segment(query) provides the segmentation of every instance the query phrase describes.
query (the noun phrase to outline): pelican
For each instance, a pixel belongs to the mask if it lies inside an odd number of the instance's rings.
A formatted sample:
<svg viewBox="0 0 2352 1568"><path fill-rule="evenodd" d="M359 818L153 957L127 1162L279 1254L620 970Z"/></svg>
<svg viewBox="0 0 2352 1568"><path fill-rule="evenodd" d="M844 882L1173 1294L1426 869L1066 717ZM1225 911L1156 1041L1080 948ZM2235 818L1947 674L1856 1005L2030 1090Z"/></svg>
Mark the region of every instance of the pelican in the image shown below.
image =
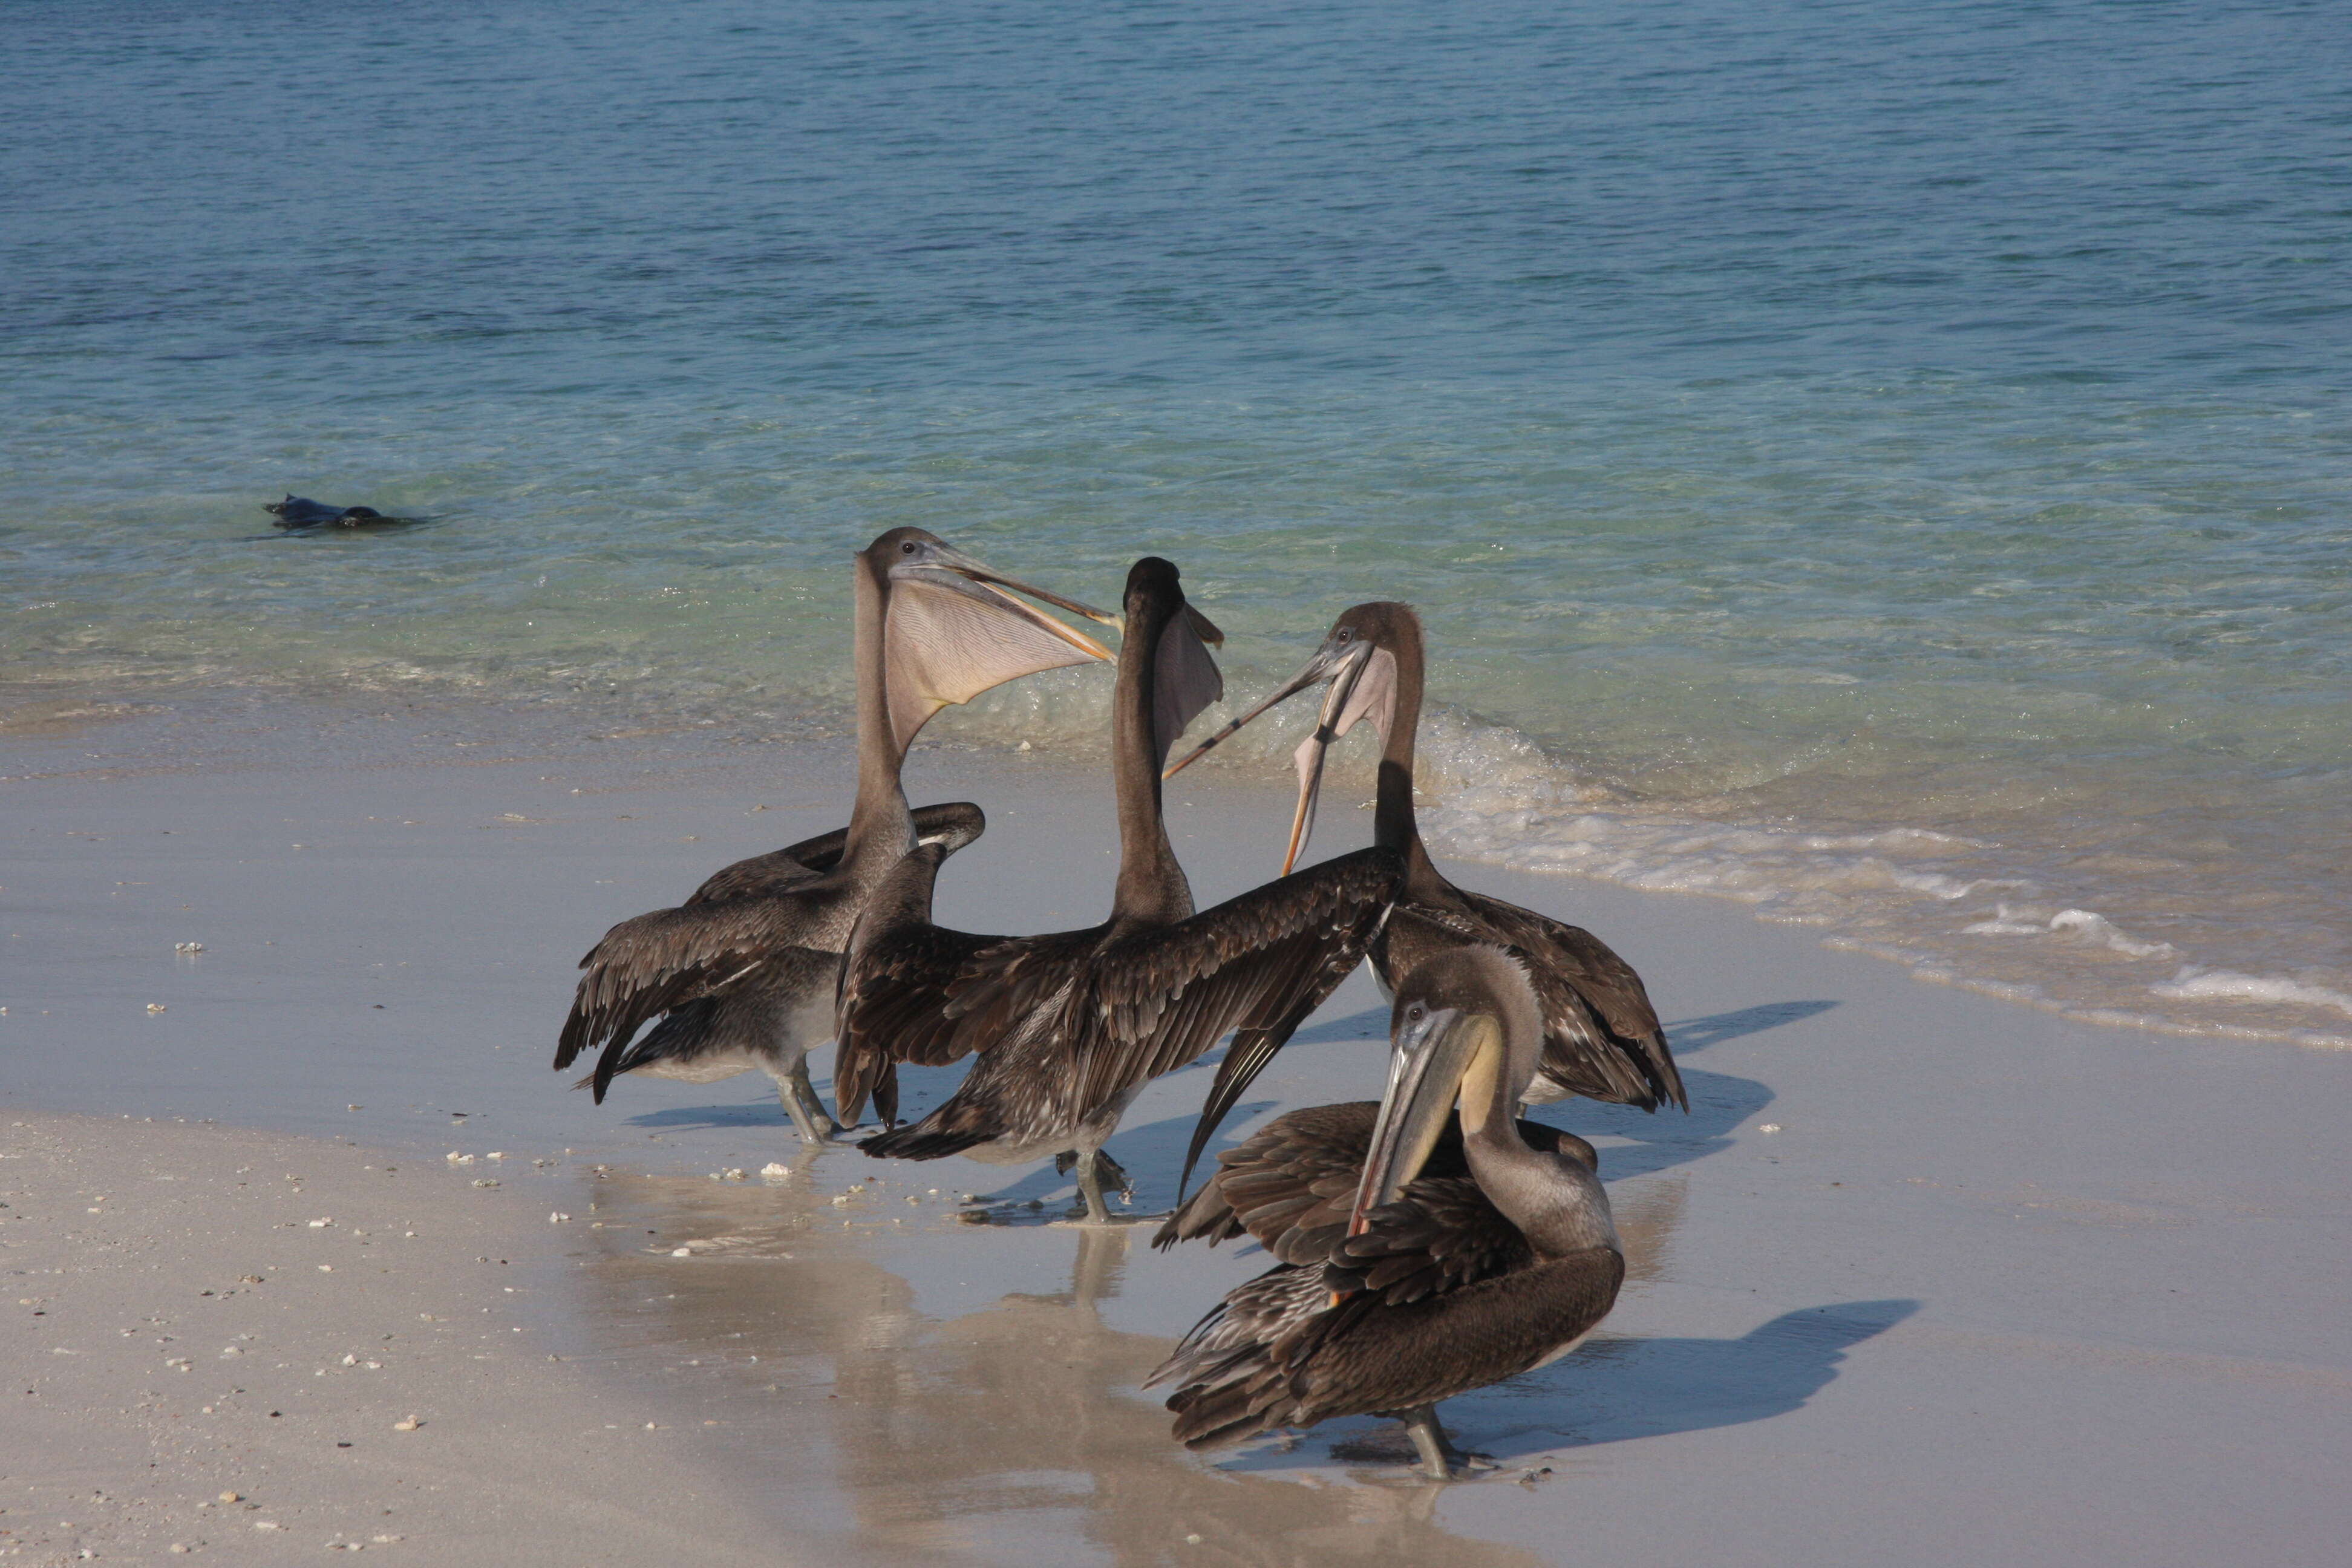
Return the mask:
<svg viewBox="0 0 2352 1568"><path fill-rule="evenodd" d="M1401 857L1405 870L1395 907L1370 951L1383 994L1394 996L1398 979L1433 954L1475 942L1503 946L1523 964L1538 998L1543 1023L1542 1048L1527 1093L1531 1103L1575 1095L1652 1110L1667 1099L1687 1110L1687 1099L1661 1025L1637 973L1591 932L1494 898L1457 888L1435 868L1420 837L1412 801L1415 741L1423 688L1423 644L1419 618L1408 605L1373 602L1344 611L1301 674L1166 770L1171 776L1252 721L1303 689L1329 681L1316 729L1297 752L1300 786L1283 869L1290 871L1311 832L1326 755L1331 742L1368 717L1382 738L1374 819L1374 844ZM1187 1174L1212 1133L1276 1047L1263 1041L1229 1050L1192 1140Z"/></svg>
<svg viewBox="0 0 2352 1568"><path fill-rule="evenodd" d="M1116 617L1008 577L919 528L888 530L856 556L854 648L857 687L858 791L847 828L724 868L683 904L618 923L590 951L553 1063L560 1071L593 1047L603 1051L588 1079L600 1104L614 1075L631 1071L704 1082L756 1068L769 1071L803 1142L816 1143L840 1131L814 1094L804 1058L830 1036L838 957L865 900L901 857L923 843L948 854L978 837L985 824L978 806L958 802L910 813L900 782L901 763L918 731L938 711L1024 674L1112 657L1100 644L1002 591L1006 588L1106 624ZM632 1047L630 1038L649 1018L663 1021Z"/></svg>
<svg viewBox="0 0 2352 1568"><path fill-rule="evenodd" d="M930 1160L959 1153L999 1164L1069 1156L1089 1223L1108 1223L1100 1149L1146 1081L1192 1062L1231 1028L1277 1047L1356 965L1392 897L1400 871L1394 857L1375 849L1280 879L1198 914L1161 822L1160 768L1180 732L1223 689L1202 634L1217 635L1186 602L1173 564L1147 556L1131 568L1124 595L1124 635L1113 699L1112 754L1121 856L1109 919L1086 930L1013 939L947 931L929 922L929 890L941 854L911 855L877 894L844 959L835 1083L842 1117L855 1119L864 1086L898 1060L944 1062L980 1053L961 1088L922 1121L866 1140L860 1147L879 1156Z"/></svg>
<svg viewBox="0 0 2352 1568"><path fill-rule="evenodd" d="M1384 1100L1291 1111L1220 1158L1219 1171L1160 1231L1155 1246L1202 1236L1214 1242L1247 1232L1281 1262L1233 1291L1192 1329L1144 1386L1173 1384L1174 1436L1194 1449L1220 1446L1279 1427L1303 1427L1335 1416L1372 1414L1402 1419L1432 1480L1459 1479L1477 1457L1456 1450L1437 1419L1435 1403L1541 1366L1576 1348L1611 1310L1624 1274L1622 1250L1588 1143L1513 1115L1536 1074L1544 1036L1537 994L1520 961L1503 949L1482 944L1441 951L1402 980L1392 1009L1392 1052Z"/></svg>

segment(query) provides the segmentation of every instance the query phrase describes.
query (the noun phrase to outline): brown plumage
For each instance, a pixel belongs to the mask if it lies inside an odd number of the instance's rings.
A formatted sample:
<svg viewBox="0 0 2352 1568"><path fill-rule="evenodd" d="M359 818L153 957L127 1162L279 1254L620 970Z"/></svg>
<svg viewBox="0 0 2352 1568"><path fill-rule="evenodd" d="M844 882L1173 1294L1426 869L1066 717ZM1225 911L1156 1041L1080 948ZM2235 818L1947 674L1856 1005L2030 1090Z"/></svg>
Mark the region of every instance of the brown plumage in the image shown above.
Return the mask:
<svg viewBox="0 0 2352 1568"><path fill-rule="evenodd" d="M1409 974L1398 989L1389 1099L1291 1111L1220 1157L1218 1172L1160 1230L1154 1244L1251 1236L1280 1262L1234 1290L1188 1334L1145 1386L1173 1383L1174 1435L1193 1448L1341 1415L1380 1414L1403 1417L1433 1477L1456 1475L1461 1460L1435 1420L1435 1402L1528 1371L1572 1349L1609 1311L1623 1278L1623 1258L1587 1143L1510 1115L1531 1078L1541 1036L1535 996L1517 959L1492 946L1444 952Z"/></svg>
<svg viewBox="0 0 2352 1568"><path fill-rule="evenodd" d="M943 932L927 919L932 865L901 864L850 941L837 1028L845 1065L836 1074L854 1095L887 1063L979 1058L959 1090L919 1123L869 1139L861 1147L885 1157L931 1159L961 1152L1005 1163L1074 1152L1089 1218L1108 1220L1095 1168L1099 1148L1143 1083L1196 1059L1231 1029L1237 1042L1282 1042L1358 963L1393 892L1398 865L1385 851L1368 851L1268 885L1197 914L1161 824L1159 770L1176 734L1221 689L1172 564L1148 557L1129 573L1126 637L1113 702L1113 762L1120 819L1121 863L1110 919L1087 930L1004 940Z"/></svg>
<svg viewBox="0 0 2352 1568"><path fill-rule="evenodd" d="M1495 898L1458 888L1436 869L1419 834L1413 802L1415 738L1423 693L1424 657L1420 620L1409 605L1374 602L1344 612L1302 674L1180 761L1172 773L1291 694L1326 681L1332 683L1315 731L1298 752L1301 784L1290 852L1294 860L1311 829L1325 752L1332 741L1368 717L1382 734L1374 819L1374 845L1399 856L1404 873L1392 913L1370 947L1370 957L1384 991L1392 994L1398 978L1432 956L1467 945L1499 945L1522 963L1538 999L1543 1025L1542 1050L1527 1098L1538 1103L1574 1095L1654 1110L1666 1100L1687 1109L1686 1095L1658 1016L1633 969L1591 932ZM1193 1158L1271 1054L1228 1053L1192 1141Z"/></svg>
<svg viewBox="0 0 2352 1568"><path fill-rule="evenodd" d="M858 794L846 828L724 868L679 907L650 912L615 925L587 955L554 1059L559 1071L593 1048L602 1052L587 1079L600 1103L614 1076L633 1071L705 1081L752 1068L767 1069L804 1142L837 1131L809 1083L805 1056L830 1035L838 956L866 898L902 856L926 841L948 854L978 837L985 823L978 806L957 802L910 814L898 781L901 761L917 731L938 710L1024 673L1108 656L1106 649L989 584L999 583L1100 619L1102 614L1003 577L921 529L889 530L856 556L855 656L858 698ZM632 1046L636 1030L658 1017L662 1023Z"/></svg>

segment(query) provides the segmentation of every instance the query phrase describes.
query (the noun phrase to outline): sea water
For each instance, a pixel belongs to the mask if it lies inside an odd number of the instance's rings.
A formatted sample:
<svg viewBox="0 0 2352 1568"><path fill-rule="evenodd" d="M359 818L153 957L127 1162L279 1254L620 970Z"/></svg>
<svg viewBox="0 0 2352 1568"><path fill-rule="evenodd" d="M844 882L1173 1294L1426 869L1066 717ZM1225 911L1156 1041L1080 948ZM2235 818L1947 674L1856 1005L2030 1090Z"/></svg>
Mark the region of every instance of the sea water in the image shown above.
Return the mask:
<svg viewBox="0 0 2352 1568"><path fill-rule="evenodd" d="M1422 787L1432 837L1451 853L1730 898L1941 978L2095 1018L2343 1043L2352 1035L2347 369L2352 363L2352 46L2330 5L1002 5L79 4L0 6L0 677L13 699L220 690L539 701L583 728L647 714L792 739L845 723L845 555L881 527L919 523L1015 572L1108 605L1134 555L1165 553L1226 630L1228 691L1245 701L1298 666L1340 607L1373 596L1418 605L1433 654ZM934 738L1098 757L1106 680L1068 671L1004 689L935 725ZM259 507L287 491L425 520L388 531L278 535ZM1318 848L1360 842L1361 736L1343 754ZM1305 706L1209 765L1276 771L1307 719Z"/></svg>

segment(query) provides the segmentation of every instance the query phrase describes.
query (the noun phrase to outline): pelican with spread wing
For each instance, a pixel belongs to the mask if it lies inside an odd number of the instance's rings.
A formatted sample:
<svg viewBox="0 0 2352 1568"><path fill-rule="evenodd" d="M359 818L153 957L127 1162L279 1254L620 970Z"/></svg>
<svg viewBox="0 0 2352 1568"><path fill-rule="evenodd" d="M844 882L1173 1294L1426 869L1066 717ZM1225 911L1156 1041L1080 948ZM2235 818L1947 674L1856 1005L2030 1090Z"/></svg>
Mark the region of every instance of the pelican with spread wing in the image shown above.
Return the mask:
<svg viewBox="0 0 2352 1568"><path fill-rule="evenodd" d="M704 1082L757 1068L771 1074L803 1142L816 1142L840 1131L816 1097L806 1068L806 1054L832 1035L840 955L865 901L899 860L919 847L943 856L972 841L985 826L978 806L960 802L910 811L900 783L901 763L918 731L940 710L1029 673L1111 658L1103 646L1013 595L1017 593L1108 625L1117 617L1006 576L920 528L885 531L854 559L858 785L846 828L722 868L681 906L638 916L612 928L589 953L553 1063L562 1071L586 1051L602 1051L587 1084L600 1104L614 1076L632 1072ZM656 1017L660 1023L632 1044L639 1028Z"/></svg>
<svg viewBox="0 0 2352 1568"><path fill-rule="evenodd" d="M943 1063L977 1055L963 1085L922 1121L866 1140L863 1149L890 1158L931 1159L958 1154L1000 1163L1071 1155L1088 1220L1108 1223L1101 1147L1146 1082L1193 1062L1231 1030L1237 1043L1276 1048L1360 962L1393 896L1402 869L1395 855L1374 849L1280 879L1198 913L1161 821L1160 769L1181 730L1222 692L1222 680L1202 638L1222 639L1185 599L1174 564L1147 556L1129 572L1112 720L1112 750L1121 858L1108 919L1086 930L1008 939L945 931L929 922L930 887L944 852L929 847L908 857L878 890L850 942L842 977L835 1101L845 1120L856 1115L862 1094L899 1062Z"/></svg>

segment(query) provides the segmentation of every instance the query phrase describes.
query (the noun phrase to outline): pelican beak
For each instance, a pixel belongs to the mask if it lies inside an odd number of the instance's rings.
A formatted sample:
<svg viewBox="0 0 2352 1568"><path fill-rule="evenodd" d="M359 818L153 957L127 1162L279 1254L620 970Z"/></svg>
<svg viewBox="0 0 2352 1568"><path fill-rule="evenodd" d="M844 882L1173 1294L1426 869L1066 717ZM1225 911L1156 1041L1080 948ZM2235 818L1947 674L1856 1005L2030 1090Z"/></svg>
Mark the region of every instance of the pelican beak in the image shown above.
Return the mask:
<svg viewBox="0 0 2352 1568"><path fill-rule="evenodd" d="M1349 1236L1366 1229L1368 1212L1394 1201L1422 1170L1453 1115L1465 1077L1479 1054L1499 1041L1499 1030L1491 1018L1453 1008L1432 1008L1420 1019L1402 1023L1395 1035L1388 1080L1349 1221Z"/></svg>
<svg viewBox="0 0 2352 1568"><path fill-rule="evenodd" d="M1369 641L1339 645L1328 642L1316 652L1301 673L1247 712L1227 723L1164 771L1163 780L1173 775L1260 716L1302 690L1331 679L1342 667L1351 663L1360 666L1372 647Z"/></svg>
<svg viewBox="0 0 2352 1568"><path fill-rule="evenodd" d="M1317 726L1294 753L1301 784L1281 874L1289 875L1311 832L1329 744L1347 728L1346 714L1357 686L1370 662L1370 645L1358 644L1359 652L1349 655L1335 675L1318 712Z"/></svg>
<svg viewBox="0 0 2352 1568"><path fill-rule="evenodd" d="M959 549L942 545L937 549L933 562L894 570L893 576L914 575L1009 611L1094 659L1108 661L1116 657L1104 645L1012 596L1017 593L1103 625L1120 626L1121 617L1006 575Z"/></svg>

